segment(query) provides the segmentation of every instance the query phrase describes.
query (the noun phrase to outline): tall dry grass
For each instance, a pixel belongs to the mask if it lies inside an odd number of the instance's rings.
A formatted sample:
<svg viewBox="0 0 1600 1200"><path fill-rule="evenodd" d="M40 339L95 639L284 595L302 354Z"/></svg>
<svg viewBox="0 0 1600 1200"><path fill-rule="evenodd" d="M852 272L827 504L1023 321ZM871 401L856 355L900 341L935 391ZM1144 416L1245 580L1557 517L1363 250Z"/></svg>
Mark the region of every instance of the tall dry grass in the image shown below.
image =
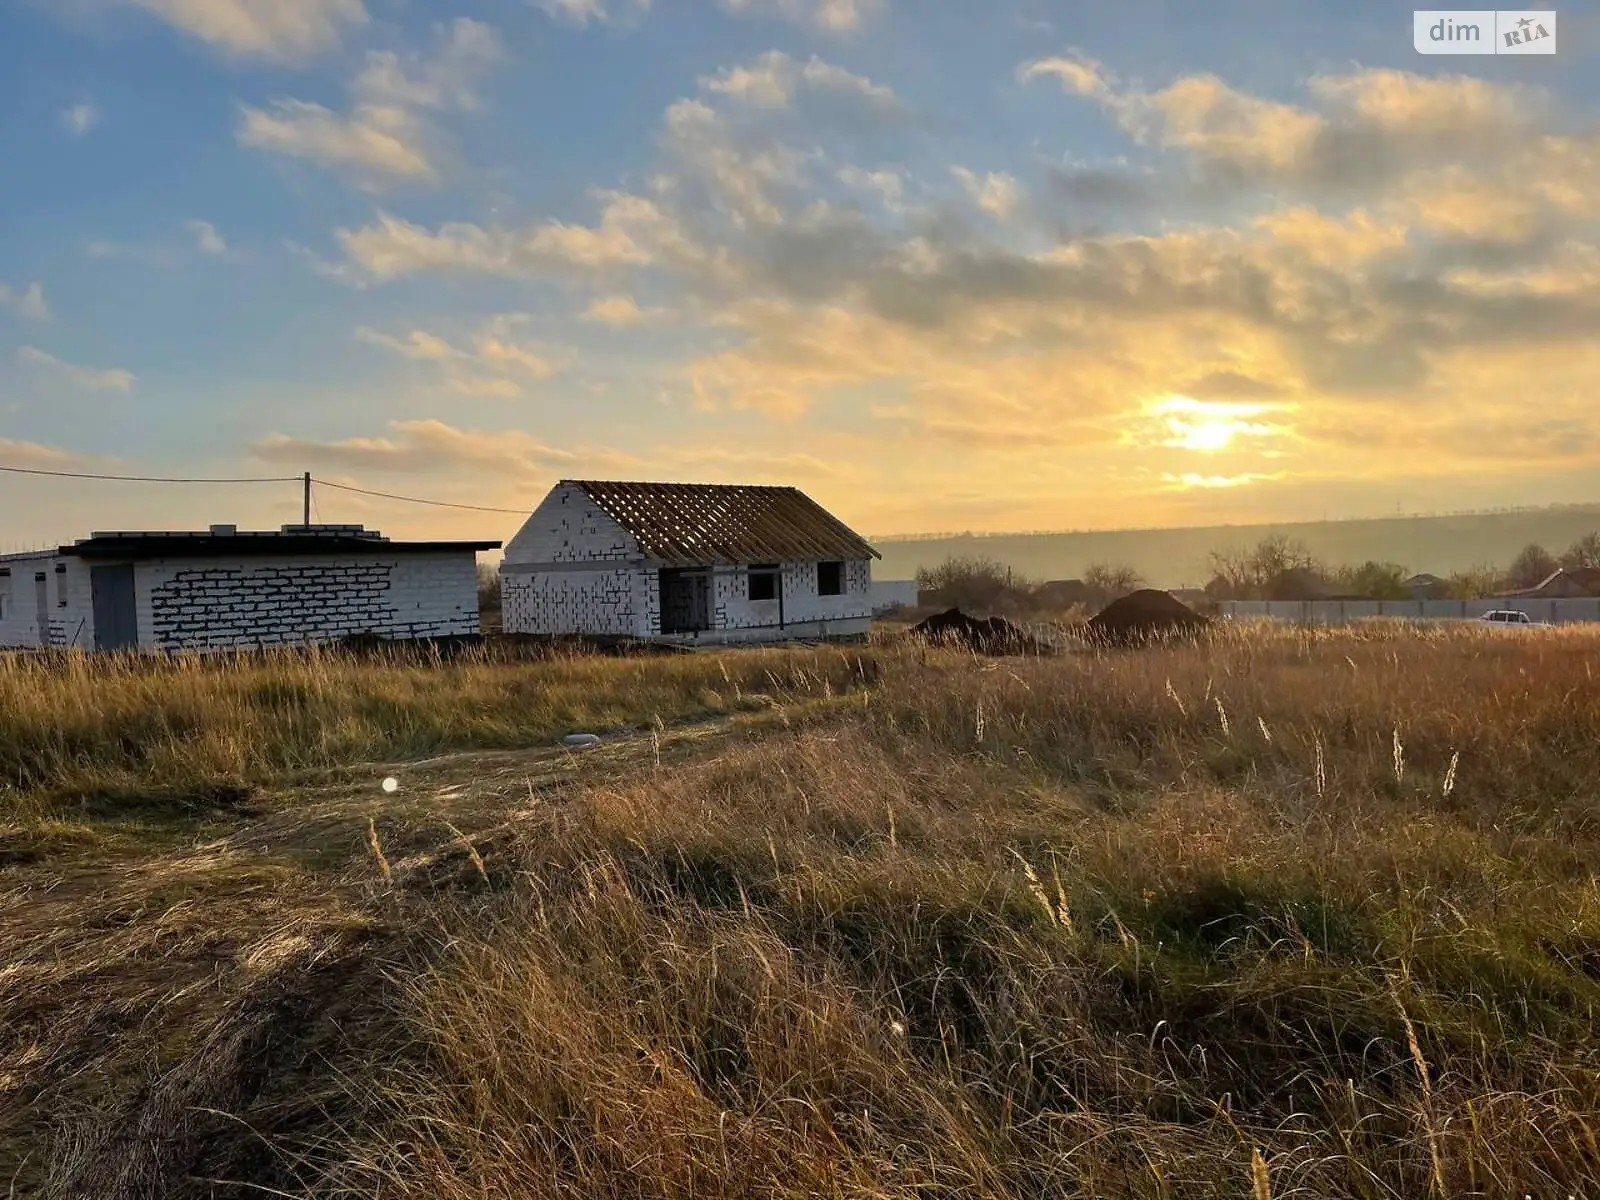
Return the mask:
<svg viewBox="0 0 1600 1200"><path fill-rule="evenodd" d="M1245 629L1202 645L999 661L891 645L836 667L802 656L787 718L689 763L600 776L491 827L452 823L429 872L382 871L360 827L338 879L387 931L381 996L337 1028L347 1044L318 1123L229 1091L247 1182L207 1143L207 1195L466 1197L1366 1197L1586 1195L1600 1178L1600 834L1594 818L1600 767L1600 634L1560 630L1521 639L1471 631ZM168 1077L203 1078L217 1063L210 1035ZM634 664L609 662L557 669L628 675ZM741 675L742 654L694 665Z"/></svg>
<svg viewBox="0 0 1600 1200"><path fill-rule="evenodd" d="M710 716L757 705L748 698L826 680L841 690L859 680L862 658L842 651L796 654L760 651L724 658L702 655L618 659L562 652L531 661L488 649L456 656L355 656L331 650L271 652L220 659L90 655L0 656L0 815L7 800L132 796L156 790L198 793L296 772L472 748L517 748L568 732Z"/></svg>
<svg viewBox="0 0 1600 1200"><path fill-rule="evenodd" d="M793 732L695 769L589 792L576 810L497 852L520 865L523 882L454 912L445 956L400 989L414 1055L367 1085L381 1135L341 1151L337 1183L353 1195L432 1196L1561 1196L1585 1194L1600 1177L1600 906L1594 802L1600 762L1600 691L1592 681L1593 633L1514 642L1471 633L1253 631L1209 647L992 663L943 654L890 655L881 686L845 719Z"/></svg>

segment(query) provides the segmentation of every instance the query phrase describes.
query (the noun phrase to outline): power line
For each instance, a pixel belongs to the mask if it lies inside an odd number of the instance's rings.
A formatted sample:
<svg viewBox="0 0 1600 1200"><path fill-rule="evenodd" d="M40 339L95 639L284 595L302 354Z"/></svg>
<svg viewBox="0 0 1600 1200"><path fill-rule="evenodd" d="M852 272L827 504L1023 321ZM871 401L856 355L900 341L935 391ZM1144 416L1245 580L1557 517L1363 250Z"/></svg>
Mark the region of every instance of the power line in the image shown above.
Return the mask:
<svg viewBox="0 0 1600 1200"><path fill-rule="evenodd" d="M297 482L302 477L183 478L177 477L155 477L60 471L9 466L0 466L0 472L67 478L181 484L236 484Z"/></svg>
<svg viewBox="0 0 1600 1200"><path fill-rule="evenodd" d="M62 478L177 484L229 484L292 483L301 482L304 476L266 477L168 477L117 475L104 473L74 472L0 465L0 472ZM313 478L312 482L317 485L369 496L410 503L447 508L475 511L515 514L524 514L524 509L504 508L456 503L399 495Z"/></svg>
<svg viewBox="0 0 1600 1200"><path fill-rule="evenodd" d="M456 503L425 499L388 493L339 484L313 478L313 483L318 485L364 495L398 501L440 507L475 511L527 515L527 510Z"/></svg>

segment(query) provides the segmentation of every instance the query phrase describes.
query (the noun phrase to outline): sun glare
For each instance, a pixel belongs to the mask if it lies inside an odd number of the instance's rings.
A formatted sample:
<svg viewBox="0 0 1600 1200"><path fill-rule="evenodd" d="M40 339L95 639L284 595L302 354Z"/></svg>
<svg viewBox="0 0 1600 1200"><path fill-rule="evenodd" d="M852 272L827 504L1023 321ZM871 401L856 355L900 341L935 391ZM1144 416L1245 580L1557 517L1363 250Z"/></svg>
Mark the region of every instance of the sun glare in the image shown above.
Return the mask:
<svg viewBox="0 0 1600 1200"><path fill-rule="evenodd" d="M1224 401L1205 401L1183 396L1168 396L1154 404L1149 411L1155 416L1162 418L1166 435L1160 443L1167 446L1202 453L1216 453L1231 448L1240 438L1261 438L1280 432L1274 425L1249 419L1270 411L1271 405Z"/></svg>

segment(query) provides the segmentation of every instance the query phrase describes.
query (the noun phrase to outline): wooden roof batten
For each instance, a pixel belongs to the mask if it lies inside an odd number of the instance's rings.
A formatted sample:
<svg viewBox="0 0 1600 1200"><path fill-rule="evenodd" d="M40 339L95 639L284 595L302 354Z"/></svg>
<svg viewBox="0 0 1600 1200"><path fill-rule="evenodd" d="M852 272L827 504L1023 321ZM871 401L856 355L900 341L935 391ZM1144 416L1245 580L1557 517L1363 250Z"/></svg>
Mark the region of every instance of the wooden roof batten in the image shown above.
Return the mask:
<svg viewBox="0 0 1600 1200"><path fill-rule="evenodd" d="M671 566L799 561L863 560L882 557L867 541L795 487L760 485L680 484L568 479L637 540L646 558Z"/></svg>

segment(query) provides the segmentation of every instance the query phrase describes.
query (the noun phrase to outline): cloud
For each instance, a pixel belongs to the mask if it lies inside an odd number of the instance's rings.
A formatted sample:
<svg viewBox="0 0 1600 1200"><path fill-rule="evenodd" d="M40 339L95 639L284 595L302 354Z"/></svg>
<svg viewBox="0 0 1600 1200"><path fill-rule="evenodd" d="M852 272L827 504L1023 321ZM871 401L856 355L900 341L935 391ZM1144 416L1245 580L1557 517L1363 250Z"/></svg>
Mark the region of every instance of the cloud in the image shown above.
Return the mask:
<svg viewBox="0 0 1600 1200"><path fill-rule="evenodd" d="M952 168L952 172L977 206L1001 221L1009 220L1016 212L1023 199L1023 189L1014 176L1007 173L988 173L981 176L964 167L957 166Z"/></svg>
<svg viewBox="0 0 1600 1200"><path fill-rule="evenodd" d="M1248 94L1211 74L1186 75L1153 92L1133 87L1080 51L1025 63L1017 70L1020 82L1052 78L1066 91L1100 104L1118 127L1144 146L1184 152L1203 179L1235 185L1272 184L1341 192L1384 185L1443 162L1502 166L1508 153L1527 149L1531 135L1547 121L1551 105L1543 91L1523 85L1495 83L1467 76L1423 76L1392 69L1369 69L1313 77L1306 85L1310 106Z"/></svg>
<svg viewBox="0 0 1600 1200"><path fill-rule="evenodd" d="M1287 477L1285 472L1267 473L1245 473L1237 475L1205 475L1193 472L1186 472L1181 474L1163 473L1162 480L1183 489L1201 488L1210 489L1239 487L1262 482L1278 480Z"/></svg>
<svg viewBox="0 0 1600 1200"><path fill-rule="evenodd" d="M123 4L145 10L178 29L230 54L286 62L301 61L338 46L344 31L365 25L369 18L361 0L119 0Z"/></svg>
<svg viewBox="0 0 1600 1200"><path fill-rule="evenodd" d="M195 219L182 221L183 236L181 240L175 237L136 243L125 243L102 240L84 242L83 251L89 258L99 261L124 261L141 263L165 269L175 269L194 260L195 256L218 257L228 253L230 246L211 222Z"/></svg>
<svg viewBox="0 0 1600 1200"><path fill-rule="evenodd" d="M558 22L577 28L586 28L591 21L600 24L631 24L631 19L639 18L648 13L652 6L652 0L629 0L629 11L622 13L620 19L615 5L608 0L529 0L533 5Z"/></svg>
<svg viewBox="0 0 1600 1200"><path fill-rule="evenodd" d="M81 462L80 456L56 447L30 442L0 437L0 458L6 465L44 469L65 469Z"/></svg>
<svg viewBox="0 0 1600 1200"><path fill-rule="evenodd" d="M678 267L708 278L726 276L719 253L693 238L691 228L709 211L726 214L741 226L776 225L783 216L782 193L796 190L816 156L773 138L762 123L772 114L774 98L826 95L863 113L882 116L899 105L891 91L815 59L803 64L775 52L761 57L753 67L719 74L700 81L708 97L735 110L731 115L705 100L690 97L672 103L662 115L661 145L673 168L652 178L650 195L598 189L594 194L603 207L597 225L542 220L524 228L493 228L467 222L448 222L433 230L380 211L374 224L334 231L346 262L317 268L353 283L389 279L424 271L528 277L558 271L595 274L648 267Z"/></svg>
<svg viewBox="0 0 1600 1200"><path fill-rule="evenodd" d="M734 15L772 17L819 31L834 34L850 33L858 29L887 6L886 0L721 0L723 8Z"/></svg>
<svg viewBox="0 0 1600 1200"><path fill-rule="evenodd" d="M1177 389L1181 394L1204 400L1239 400L1274 396L1282 393L1280 387L1238 371L1225 369L1206 373L1182 385Z"/></svg>
<svg viewBox="0 0 1600 1200"><path fill-rule="evenodd" d="M355 336L358 340L383 347L410 359L428 361L444 361L456 357L461 353L442 339L425 331L413 330L402 338L396 338L365 327L357 328Z"/></svg>
<svg viewBox="0 0 1600 1200"><path fill-rule="evenodd" d="M600 445L567 449L551 445L519 429L473 430L430 419L389 422L384 435L317 441L275 433L252 444L251 451L259 460L356 473L356 478L375 473L455 475L474 480L474 491L464 497L466 503L495 503L482 491L484 475L527 485L536 482L548 487L557 477L607 473L693 479L714 482L790 481L797 478L838 479L839 468L810 453L704 447L698 444L658 445L638 453Z"/></svg>
<svg viewBox="0 0 1600 1200"><path fill-rule="evenodd" d="M554 357L518 343L509 333L512 323L504 318L493 320L471 337L471 349L459 347L435 334L417 328L398 338L363 326L354 333L357 340L383 348L408 359L433 363L441 367L448 386L459 394L485 397L516 398L522 395L526 381L547 381L561 370Z"/></svg>
<svg viewBox="0 0 1600 1200"><path fill-rule="evenodd" d="M98 369L71 364L34 347L24 345L17 350L16 355L18 360L50 373L76 387L88 390L113 390L125 392L131 391L135 381L134 375L124 369Z"/></svg>
<svg viewBox="0 0 1600 1200"><path fill-rule="evenodd" d="M244 105L236 135L243 145L309 161L351 175L371 189L399 182L430 183L440 178L437 145L441 138L421 113L428 110L471 110L479 103L471 85L477 77L504 57L497 34L491 27L464 17L439 30L438 44L429 58L403 57L390 51L372 52L351 85L353 101L348 113L338 113L323 105L295 99L276 99L266 108Z"/></svg>
<svg viewBox="0 0 1600 1200"><path fill-rule="evenodd" d="M478 79L506 57L498 34L492 26L467 18L458 18L438 31L438 44L430 56L400 55L392 51L369 51L364 66L352 85L352 91L367 104L468 111L478 108L479 100L473 89Z"/></svg>
<svg viewBox="0 0 1600 1200"><path fill-rule="evenodd" d="M214 256L224 254L228 248L225 240L211 223L196 219L185 222L185 228L193 235L197 249L204 254Z"/></svg>
<svg viewBox="0 0 1600 1200"><path fill-rule="evenodd" d="M298 463L338 470L404 473L441 473L464 469L510 476L535 476L554 470L567 471L579 464L601 465L614 460L615 456L603 451L586 458L584 453L555 449L519 429L476 431L462 429L437 420L428 419L389 422L390 437L355 437L329 442L318 442L274 434L253 444L251 450L259 458L269 462Z"/></svg>
<svg viewBox="0 0 1600 1200"><path fill-rule="evenodd" d="M884 116L902 116L905 110L892 89L814 56L802 63L779 50L763 53L751 65L724 69L700 81L703 88L741 103L761 108L785 108L802 93L830 94L850 99L868 111Z"/></svg>
<svg viewBox="0 0 1600 1200"><path fill-rule="evenodd" d="M71 136L80 137L86 134L98 123L100 112L93 103L86 101L64 110L60 117L62 126Z"/></svg>
<svg viewBox="0 0 1600 1200"><path fill-rule="evenodd" d="M0 281L0 306L28 319L41 321L49 319L51 314L43 293L42 285L35 281L20 291Z"/></svg>
<svg viewBox="0 0 1600 1200"><path fill-rule="evenodd" d="M602 22L608 19L606 11L600 0L534 0L535 6L554 18L579 27L585 26L591 19Z"/></svg>
<svg viewBox="0 0 1600 1200"><path fill-rule="evenodd" d="M905 177L898 171L884 168L869 170L850 164L838 169L837 178L848 187L874 194L888 212L899 215L905 212Z"/></svg>
<svg viewBox="0 0 1600 1200"><path fill-rule="evenodd" d="M1579 366L1600 316L1600 137L1546 132L1547 103L1536 91L1368 70L1315 78L1293 100L1257 95L1214 76L1192 76L1146 90L1079 56L1025 65L1019 73L1091 100L1139 147L1139 161L1037 163L1036 176L945 165L921 174L881 161L848 125L796 119L821 94L861 105L871 92L785 55L767 55L711 75L663 112L658 161L637 194L598 190L591 222L415 225L388 215L337 235L351 279L375 282L420 273L505 276L535 286L592 285L588 319L625 327L636 320L634 295L670 289L693 347L667 370L673 405L708 423L731 411L759 414L814 442L846 411L905 487L948 480L963 470L1009 487L1034 471L1041 506L1068 469L1085 500L1111 487L1167 505L1170 485L1237 494L1326 477L1327 463L1399 479L1429 442L1369 436L1370 421L1428 432L1443 474L1492 460L1498 472L1580 462L1592 381ZM1508 394L1537 394L1541 428L1485 446L1491 407ZM1090 197L1119 220L1110 232L1052 212L1068 196ZM1503 145L1498 167L1460 133L1457 106ZM1214 407L1150 415L1149 404L1175 396ZM965 195L951 201L948 170Z"/></svg>
<svg viewBox="0 0 1600 1200"><path fill-rule="evenodd" d="M1018 69L1018 81L1025 83L1044 77L1052 77L1058 80L1064 89L1084 96L1111 96L1112 85L1101 65L1086 56L1075 53L1071 56L1042 58L1025 63Z"/></svg>
<svg viewBox="0 0 1600 1200"><path fill-rule="evenodd" d="M654 262L655 247L671 247L679 236L661 210L645 198L616 193L610 195L598 225L586 226L550 221L522 230L487 230L472 223L451 222L433 231L380 211L375 225L335 231L348 264L363 276L383 280L425 271L514 276L564 269L596 271Z"/></svg>
<svg viewBox="0 0 1600 1200"><path fill-rule="evenodd" d="M269 110L245 106L236 137L244 145L310 161L335 169L346 169L369 180L433 180L438 174L426 150L420 143L421 129L405 109L391 106L360 105L348 116L342 116L319 104L296 100L275 100Z"/></svg>
<svg viewBox="0 0 1600 1200"><path fill-rule="evenodd" d="M615 328L631 328L658 321L666 316L666 310L658 308L641 308L631 295L610 295L593 299L582 314L585 320Z"/></svg>

